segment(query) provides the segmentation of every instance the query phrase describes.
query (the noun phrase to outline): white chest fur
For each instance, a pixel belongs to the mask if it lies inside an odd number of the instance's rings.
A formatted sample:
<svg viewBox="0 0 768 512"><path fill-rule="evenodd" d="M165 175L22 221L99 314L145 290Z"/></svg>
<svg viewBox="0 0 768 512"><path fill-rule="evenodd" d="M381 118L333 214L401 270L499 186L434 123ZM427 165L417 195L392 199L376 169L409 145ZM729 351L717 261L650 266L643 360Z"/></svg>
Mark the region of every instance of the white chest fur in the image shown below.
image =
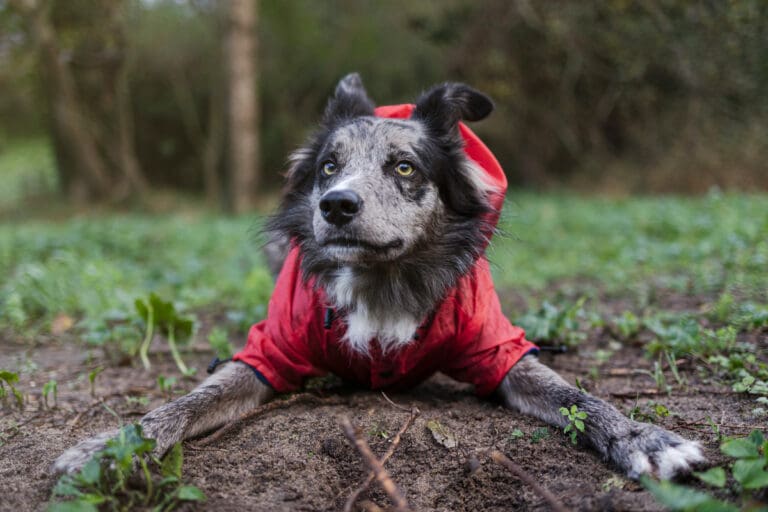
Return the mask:
<svg viewBox="0 0 768 512"><path fill-rule="evenodd" d="M357 284L352 270L344 267L326 290L329 298L337 308L347 311L346 319L347 331L343 339L355 352L367 354L372 340L377 339L383 352L396 351L412 342L415 333L420 324L420 320L404 310L376 311L359 299L360 294L356 293L355 286Z"/></svg>

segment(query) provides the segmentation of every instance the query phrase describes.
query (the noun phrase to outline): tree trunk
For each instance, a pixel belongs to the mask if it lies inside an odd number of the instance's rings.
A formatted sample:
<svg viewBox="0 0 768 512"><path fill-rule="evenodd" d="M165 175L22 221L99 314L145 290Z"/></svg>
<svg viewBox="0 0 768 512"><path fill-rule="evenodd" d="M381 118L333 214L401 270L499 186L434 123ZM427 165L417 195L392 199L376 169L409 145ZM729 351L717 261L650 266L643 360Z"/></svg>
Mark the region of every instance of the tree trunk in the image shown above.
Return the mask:
<svg viewBox="0 0 768 512"><path fill-rule="evenodd" d="M119 165L133 192L138 194L145 195L149 187L148 183L137 157L135 146L133 113L131 103L131 93L129 85L129 74L132 68L133 60L129 45L124 34L125 26L123 10L125 6L117 6L118 11L113 17L113 26L121 56L115 88L116 102L115 116L118 135L116 142L119 148Z"/></svg>
<svg viewBox="0 0 768 512"><path fill-rule="evenodd" d="M89 130L87 118L83 115L74 80L68 67L62 61L54 30L44 6L39 5L36 0L11 0L11 4L25 17L30 26L33 37L41 53L41 62L50 81L50 91L52 99L52 114L57 138L69 149L74 165L83 173L78 176L70 176L64 182L70 184L67 193L73 199L77 200L99 198L108 198L111 194L111 181L104 162L98 150L96 142Z"/></svg>
<svg viewBox="0 0 768 512"><path fill-rule="evenodd" d="M229 0L229 21L226 42L229 85L229 113L230 167L232 194L232 205L235 212L242 213L252 208L258 184L259 173L258 165L259 151L258 122L259 118L256 77L257 42L256 38L257 12L257 0Z"/></svg>

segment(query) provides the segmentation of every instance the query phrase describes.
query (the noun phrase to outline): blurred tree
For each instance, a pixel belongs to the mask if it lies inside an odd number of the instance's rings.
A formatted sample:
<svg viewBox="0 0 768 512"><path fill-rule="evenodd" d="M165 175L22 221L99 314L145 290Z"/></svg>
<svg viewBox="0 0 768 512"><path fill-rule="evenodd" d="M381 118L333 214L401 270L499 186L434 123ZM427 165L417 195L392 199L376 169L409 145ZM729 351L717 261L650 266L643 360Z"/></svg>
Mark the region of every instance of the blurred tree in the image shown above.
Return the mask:
<svg viewBox="0 0 768 512"><path fill-rule="evenodd" d="M768 2L757 0L707 2L599 0L534 2L530 0L259 0L257 13L255 1L173 0L12 0L29 28L27 35L19 28L21 16L9 14L9 0L0 0L0 134L29 133L34 122L51 118L49 134L57 149L61 181L70 197L87 182L91 197L134 196L149 186L205 194L210 203L240 209L257 194L276 189L287 154L300 143L315 124L336 81L351 70L360 72L372 97L381 104L411 101L424 89L443 80L462 80L492 95L498 108L490 119L473 127L495 151L513 184L534 187L601 184L619 191L703 191L713 185L768 189L768 146L764 135L768 125ZM253 30L244 29L249 14L234 14L242 6L254 8ZM236 45L237 35L259 38L251 48ZM253 75L255 83L236 88L242 77ZM35 41L39 65L34 67L30 41ZM69 123L82 127L73 132L61 128Z"/></svg>
<svg viewBox="0 0 768 512"><path fill-rule="evenodd" d="M71 49L62 45L62 35L56 25L56 17L67 18L72 12L55 10L63 4L34 0L11 0L11 4L25 19L40 56L40 62L46 78L44 88L51 104L52 132L60 180L65 193L73 200L112 200L123 199L132 193L145 191L147 185L134 151L129 91L127 87L127 75L121 5L106 0L97 4L101 9L101 30L82 31L77 33ZM91 84L93 94L82 94L89 84L79 84L72 68L77 65L99 69L100 75ZM83 97L100 100L86 102ZM99 116L107 118L106 126Z"/></svg>
<svg viewBox="0 0 768 512"><path fill-rule="evenodd" d="M229 12L227 36L227 67L229 83L229 136L231 149L230 166L232 193L232 205L235 212L241 213L252 208L259 180L259 135L258 130L259 116L256 75L257 63L257 40L256 36L257 14L257 0L229 0Z"/></svg>

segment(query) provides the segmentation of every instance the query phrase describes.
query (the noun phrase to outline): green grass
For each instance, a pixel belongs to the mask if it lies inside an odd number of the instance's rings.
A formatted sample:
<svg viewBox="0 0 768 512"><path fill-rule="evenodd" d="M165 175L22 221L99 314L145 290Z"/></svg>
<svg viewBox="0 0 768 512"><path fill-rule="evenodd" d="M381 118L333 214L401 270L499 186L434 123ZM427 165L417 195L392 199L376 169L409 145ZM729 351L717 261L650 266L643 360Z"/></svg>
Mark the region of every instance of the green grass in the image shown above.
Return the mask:
<svg viewBox="0 0 768 512"><path fill-rule="evenodd" d="M83 218L60 223L31 222L0 225L0 295L3 301L0 326L10 326L17 330L46 329L57 315L64 314L80 320L80 326L91 326L108 319L134 315L135 299L145 297L152 292L172 301L183 311L212 307L225 312L234 320L247 323L264 316L271 287L271 279L264 265L254 230L258 226L255 220L205 217L153 217L126 215L99 219Z"/></svg>
<svg viewBox="0 0 768 512"><path fill-rule="evenodd" d="M520 296L550 299L553 303L532 304L529 311L507 311L538 342L578 345L595 326L608 325L622 343L642 331L657 337L647 345L649 356L683 355L712 358L712 364L723 369L730 383L744 381L745 392L761 391L768 375L764 361L735 361L727 352L738 355L754 349L734 337L739 333L764 329L768 324L768 196L711 194L702 198L591 199L562 195L514 195L507 204L501 227L506 236L496 237L489 252L497 284L503 289L514 289ZM216 325L224 331L213 337L226 339L226 332L244 334L250 324L264 317L273 283L263 261L257 233L261 217L237 218L203 215L150 216L126 214L97 218L76 218L62 222L32 221L0 223L0 329L31 341L40 333L50 332L61 318L74 319L77 337L94 346L116 347L115 353L137 358L148 335L147 319L136 312L136 302L157 294L157 300L170 301L181 316L200 319L199 312L218 313ZM699 312L663 312L650 298L660 290L704 296L710 310ZM603 318L594 308L595 290L635 299L633 310L613 318Z"/></svg>
<svg viewBox="0 0 768 512"><path fill-rule="evenodd" d="M43 195L55 190L57 182L52 152L48 143L43 139L30 139L28 140L0 141L0 187L0 209L11 207L17 204L27 197Z"/></svg>
<svg viewBox="0 0 768 512"><path fill-rule="evenodd" d="M168 216L117 215L104 218L78 218L63 222L25 222L0 224L0 291L3 302L0 324L18 328L46 327L57 314L65 314L84 322L94 322L121 312L133 311L135 299L153 292L174 302L182 311L213 307L247 323L263 317L272 285L261 256L256 233L260 219L201 216ZM559 195L514 195L506 206L501 228L506 235L496 237L489 252L498 286L515 288L520 294L545 291L555 283L592 283L616 293L653 287L712 294L733 293L740 299L749 298L765 303L768 284L768 196L714 194L698 199L673 198L608 200Z"/></svg>
<svg viewBox="0 0 768 512"><path fill-rule="evenodd" d="M722 290L732 289L752 297L762 294L764 300L768 282L768 195L737 195L713 193L703 198L659 198L599 199L562 195L512 195L506 206L500 227L507 237L493 241L489 254L494 265L497 285L542 290L559 280L587 280L596 282L609 291L625 291L631 287L655 287L700 293L716 293Z"/></svg>

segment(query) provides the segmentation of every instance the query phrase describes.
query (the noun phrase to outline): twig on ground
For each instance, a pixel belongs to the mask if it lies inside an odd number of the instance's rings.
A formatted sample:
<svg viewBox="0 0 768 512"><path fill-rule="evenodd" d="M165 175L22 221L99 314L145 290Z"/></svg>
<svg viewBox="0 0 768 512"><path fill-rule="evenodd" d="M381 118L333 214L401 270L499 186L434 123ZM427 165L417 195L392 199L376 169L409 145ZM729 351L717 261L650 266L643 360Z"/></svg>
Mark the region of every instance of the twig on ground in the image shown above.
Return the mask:
<svg viewBox="0 0 768 512"><path fill-rule="evenodd" d="M407 501L382 464L374 455L365 440L358 435L350 420L346 417L342 417L341 424L344 433L349 440L356 448L371 471L375 474L375 478L379 483L387 494L393 503L397 512L405 512L410 510Z"/></svg>
<svg viewBox="0 0 768 512"><path fill-rule="evenodd" d="M152 391L150 388L132 387L128 389L111 393L103 396L99 396L89 404L70 421L68 426L70 433L77 427L83 416L96 407L106 403L106 401L115 398L124 398L129 395L139 395L149 393Z"/></svg>
<svg viewBox="0 0 768 512"><path fill-rule="evenodd" d="M383 509L375 503L369 500L365 500L359 505L367 512L385 512L385 510Z"/></svg>
<svg viewBox="0 0 768 512"><path fill-rule="evenodd" d="M616 398L634 399L638 397L655 396L665 395L670 396L696 396L712 394L713 395L736 395L740 394L732 390L714 389L699 389L693 392L677 392L673 391L669 393L656 389L650 388L652 389L642 389L634 391L620 392L611 392L609 396Z"/></svg>
<svg viewBox="0 0 768 512"><path fill-rule="evenodd" d="M519 479L528 485L540 496L549 503L550 507L557 512L567 512L568 509L547 489L540 485L533 476L526 472L519 466L513 462L498 450L492 450L487 454L493 461L505 467Z"/></svg>
<svg viewBox="0 0 768 512"><path fill-rule="evenodd" d="M392 440L388 449L380 460L382 467L391 458L400 442L402 435L408 430L415 420L420 415L420 411L417 407L413 407L410 411L410 415L403 424ZM365 480L348 498L344 507L344 512L351 512L352 508L359 497L370 485L376 477L375 471L371 471L368 475ZM389 403L401 410L408 410L404 407L394 403L382 392L382 394Z"/></svg>
<svg viewBox="0 0 768 512"><path fill-rule="evenodd" d="M202 447L210 444L216 441L245 421L270 411L285 408L300 402L313 402L322 405L338 405L347 402L338 396L322 397L307 393L300 393L292 396L284 400L277 400L263 405L243 414L238 418L226 424L209 436L195 443L195 447Z"/></svg>
<svg viewBox="0 0 768 512"><path fill-rule="evenodd" d="M411 413L413 409L409 409L406 407L398 404L394 402L388 397L384 391L381 391L381 395L385 398L385 400L389 403L394 407L402 411Z"/></svg>
<svg viewBox="0 0 768 512"><path fill-rule="evenodd" d="M746 430L750 431L752 430L764 428L764 427L757 425L751 425L719 423L715 423L718 427L734 429ZM685 427L710 427L713 425L707 422L701 421L686 421L678 420L678 426Z"/></svg>

